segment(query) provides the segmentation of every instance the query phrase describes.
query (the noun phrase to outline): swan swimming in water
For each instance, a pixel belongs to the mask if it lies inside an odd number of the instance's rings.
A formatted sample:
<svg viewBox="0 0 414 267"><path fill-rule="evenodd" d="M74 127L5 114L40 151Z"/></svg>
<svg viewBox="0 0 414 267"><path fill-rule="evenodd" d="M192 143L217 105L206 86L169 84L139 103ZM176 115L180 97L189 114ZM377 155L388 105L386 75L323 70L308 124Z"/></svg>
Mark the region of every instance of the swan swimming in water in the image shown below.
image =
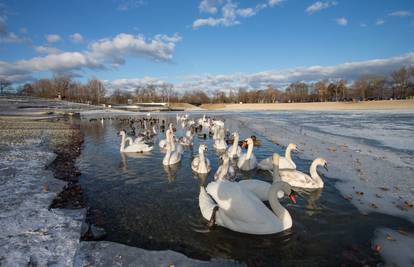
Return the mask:
<svg viewBox="0 0 414 267"><path fill-rule="evenodd" d="M210 172L211 168L210 161L205 156L205 151L207 151L207 147L205 144L201 144L199 147L199 155L194 158L191 164L191 167L194 172L201 174L206 174Z"/></svg>
<svg viewBox="0 0 414 267"><path fill-rule="evenodd" d="M169 125L169 127L166 132L166 134L165 132L166 138L161 140L160 139L159 146L162 149L166 149L166 146L169 141L171 137L172 134L173 136L173 127L171 122Z"/></svg>
<svg viewBox="0 0 414 267"><path fill-rule="evenodd" d="M128 138L129 144L130 145L126 146L126 141L127 141L125 137L126 135L125 131L120 131L119 135L121 136L120 152L148 152L152 150L153 148L153 146L149 146L149 145L142 142L140 143L131 143L132 139L133 138Z"/></svg>
<svg viewBox="0 0 414 267"><path fill-rule="evenodd" d="M312 163L310 167L310 176L302 172L295 170L280 170L279 173L282 180L290 184L291 186L300 188L309 189L316 189L324 187L324 183L317 171L317 166L323 166L328 171L327 163L325 159L321 158L316 158Z"/></svg>
<svg viewBox="0 0 414 267"><path fill-rule="evenodd" d="M249 171L257 167L257 161L255 156L253 153L253 141L251 138L247 138L249 139L246 139L248 147L247 149L247 153L242 153L239 158L237 164L238 168L244 171Z"/></svg>
<svg viewBox="0 0 414 267"><path fill-rule="evenodd" d="M230 165L230 161L229 157L225 152L220 158L222 159L222 163L217 170L214 176L215 181L216 180L221 180L219 179L226 180L231 180L233 179L235 175L235 171L233 167Z"/></svg>
<svg viewBox="0 0 414 267"><path fill-rule="evenodd" d="M171 142L167 142L166 148L167 150L165 155L163 159L163 165L172 165L177 163L181 161L182 152L184 151L177 149L174 142L172 138L171 140L172 140Z"/></svg>
<svg viewBox="0 0 414 267"><path fill-rule="evenodd" d="M296 169L296 165L293 161L291 157L291 152L292 150L297 152L299 147L295 144L291 143L287 146L285 153L285 157L280 157L279 164L279 168L282 169ZM269 158L264 159L258 163L257 168L263 170L272 170L273 166L272 161L272 157L267 157Z"/></svg>
<svg viewBox="0 0 414 267"><path fill-rule="evenodd" d="M179 138L178 140L179 144L183 145L184 146L192 146L193 142L193 132L192 134L191 130L187 130L185 136Z"/></svg>
<svg viewBox="0 0 414 267"><path fill-rule="evenodd" d="M242 151L239 145L239 134L236 132L235 132L232 134L233 138L233 144L227 149L227 153L231 159L238 158L242 153Z"/></svg>
<svg viewBox="0 0 414 267"><path fill-rule="evenodd" d="M274 234L292 228L292 219L289 213L277 200L287 194L295 204L296 201L289 184L279 181L272 184L267 196L271 207L271 210L257 197L251 192L243 188L239 183L221 179L208 184L207 189L200 185L199 205L202 215L206 220L209 220L209 226L213 226L216 224L234 231L243 233L260 235L267 234Z"/></svg>
<svg viewBox="0 0 414 267"><path fill-rule="evenodd" d="M225 141L225 130L224 128L220 126L216 126L215 128L215 132L214 132L216 137L214 141L214 148L217 150L225 150L227 147L227 145ZM213 138L214 140L214 137Z"/></svg>

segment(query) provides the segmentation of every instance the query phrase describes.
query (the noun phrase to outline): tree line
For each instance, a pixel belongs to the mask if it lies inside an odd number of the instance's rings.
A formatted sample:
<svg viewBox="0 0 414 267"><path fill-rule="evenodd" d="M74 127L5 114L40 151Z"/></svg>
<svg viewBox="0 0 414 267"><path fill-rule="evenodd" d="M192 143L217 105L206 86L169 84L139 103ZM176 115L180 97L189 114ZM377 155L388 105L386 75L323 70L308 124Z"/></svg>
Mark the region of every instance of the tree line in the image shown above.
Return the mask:
<svg viewBox="0 0 414 267"><path fill-rule="evenodd" d="M351 84L346 80L342 79L333 81L323 80L312 83L307 83L299 81L291 83L283 90L271 85L263 89L248 89L243 87L218 90L208 93L203 90L191 90L180 94L175 88L173 84L167 83L144 84L138 85L131 91L116 89L109 92L103 83L97 79L91 79L84 83L74 80L68 76L55 76L50 79L41 79L24 85L18 90L23 94L48 98L61 98L69 101L94 104L127 104L137 102L141 103L148 102L184 102L199 105L205 103L265 103L288 102L314 102L337 101L368 100L399 99L413 98L414 94L414 66L402 67L394 71L389 76L377 75L365 75L356 80ZM0 78L0 86L1 92L12 84Z"/></svg>

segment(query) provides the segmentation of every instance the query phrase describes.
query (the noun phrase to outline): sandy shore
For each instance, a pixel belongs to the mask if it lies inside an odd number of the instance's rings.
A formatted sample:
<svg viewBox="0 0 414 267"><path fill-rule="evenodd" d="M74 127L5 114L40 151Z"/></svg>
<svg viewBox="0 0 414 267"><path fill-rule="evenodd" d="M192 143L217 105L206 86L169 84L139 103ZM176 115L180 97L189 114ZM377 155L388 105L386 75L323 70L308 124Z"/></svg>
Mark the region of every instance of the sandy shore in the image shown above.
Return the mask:
<svg viewBox="0 0 414 267"><path fill-rule="evenodd" d="M325 102L303 103L286 103L264 104L205 104L200 107L210 110L237 111L241 110L245 111L264 110L312 110L316 111L333 110L399 110L414 109L414 100L388 100L384 101L372 101L350 102Z"/></svg>

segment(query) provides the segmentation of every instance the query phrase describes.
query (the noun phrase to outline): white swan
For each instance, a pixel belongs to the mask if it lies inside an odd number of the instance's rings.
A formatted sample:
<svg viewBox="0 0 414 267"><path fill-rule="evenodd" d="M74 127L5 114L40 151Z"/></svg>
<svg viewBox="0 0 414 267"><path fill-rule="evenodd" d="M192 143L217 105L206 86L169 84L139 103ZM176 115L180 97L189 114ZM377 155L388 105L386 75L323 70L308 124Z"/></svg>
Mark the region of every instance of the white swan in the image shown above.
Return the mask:
<svg viewBox="0 0 414 267"><path fill-rule="evenodd" d="M169 127L166 132L166 134L165 132L166 138L161 140L160 139L159 146L162 149L166 149L166 146L169 141L171 137L172 134L173 136L173 127L171 122L169 125Z"/></svg>
<svg viewBox="0 0 414 267"><path fill-rule="evenodd" d="M253 153L253 145L254 147L253 141L251 138L247 138L249 139L246 139L248 146L247 153L242 153L239 158L237 164L238 168L244 171L248 171L253 169L256 168L257 164L257 161L255 156Z"/></svg>
<svg viewBox="0 0 414 267"><path fill-rule="evenodd" d="M222 159L222 163L217 170L214 176L214 179L217 180L221 179L226 180L232 180L235 175L235 171L233 167L230 164L230 160L228 155L227 154L223 154L220 158Z"/></svg>
<svg viewBox="0 0 414 267"><path fill-rule="evenodd" d="M168 142L166 146L167 152L166 150L166 154L163 159L163 165L172 165L177 163L180 162L182 153L182 151L178 150L175 146L174 142Z"/></svg>
<svg viewBox="0 0 414 267"><path fill-rule="evenodd" d="M280 169L296 169L296 165L293 161L291 157L291 150L298 151L298 148L296 144L290 143L287 147L285 153L285 157L280 157L279 166ZM265 170L272 170L273 166L272 161L272 157L268 157L268 158L262 160L257 164L258 169Z"/></svg>
<svg viewBox="0 0 414 267"><path fill-rule="evenodd" d="M242 187L251 192L259 198L260 200L265 201L267 200L268 193L271 187L271 184L267 182L261 180L253 179L249 179L247 180L243 180L239 181L239 183ZM274 153L272 157L273 173L273 182L281 181L281 179L279 175L279 164L280 156L276 153Z"/></svg>
<svg viewBox="0 0 414 267"><path fill-rule="evenodd" d="M192 146L193 144L193 132L192 134L191 130L187 130L185 136L179 138L178 140L179 144L183 145L184 146Z"/></svg>
<svg viewBox="0 0 414 267"><path fill-rule="evenodd" d="M209 173L211 169L210 161L206 158L204 154L207 150L207 146L205 144L201 144L199 147L199 155L194 158L191 164L191 167L193 171L197 173L204 174Z"/></svg>
<svg viewBox="0 0 414 267"><path fill-rule="evenodd" d="M232 134L233 138L233 145L232 145L227 149L227 153L231 159L238 158L242 153L242 151L238 143L239 143L239 134L236 132L235 132Z"/></svg>
<svg viewBox="0 0 414 267"><path fill-rule="evenodd" d="M153 148L153 146L149 146L149 145L142 142L143 143L131 143L132 138L129 138L128 141L130 142L128 146L126 146L126 137L125 139L126 134L125 131L120 131L119 135L121 135L121 141L120 148L120 152L148 152L152 150Z"/></svg>
<svg viewBox="0 0 414 267"><path fill-rule="evenodd" d="M225 141L225 129L222 127L216 126L216 130L215 132L216 138L214 142L214 148L217 150L226 150L227 146L227 145ZM214 140L214 137L213 138Z"/></svg>
<svg viewBox="0 0 414 267"><path fill-rule="evenodd" d="M234 231L250 234L262 235L263 234L274 234L291 228L292 224L292 219L288 211L279 203L278 199L284 196L285 194L290 196L291 192L290 186L286 183L282 182L276 182L272 184L268 194L268 198L272 211L258 198L253 194L245 189L237 183L220 179L221 180L210 182L206 188L200 186L199 202L199 206L203 217L209 221L209 227L216 224Z"/></svg>
<svg viewBox="0 0 414 267"><path fill-rule="evenodd" d="M318 175L317 170L317 166L323 166L328 171L327 163L325 159L321 158L316 158L312 163L310 167L310 176L302 172L295 170L280 170L279 173L282 180L290 184L291 186L300 188L311 189L324 188L324 183L320 176Z"/></svg>

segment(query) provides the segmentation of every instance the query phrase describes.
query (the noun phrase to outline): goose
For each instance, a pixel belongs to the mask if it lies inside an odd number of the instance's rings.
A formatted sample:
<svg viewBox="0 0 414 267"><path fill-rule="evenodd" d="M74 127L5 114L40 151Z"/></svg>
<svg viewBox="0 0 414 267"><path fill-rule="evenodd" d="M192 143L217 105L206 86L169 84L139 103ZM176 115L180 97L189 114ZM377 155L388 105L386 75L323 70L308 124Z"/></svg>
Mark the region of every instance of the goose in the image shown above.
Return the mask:
<svg viewBox="0 0 414 267"><path fill-rule="evenodd" d="M273 183L268 193L268 199L272 210L269 209L262 201L249 191L244 189L239 183L233 182L223 179L209 183L206 188L200 185L199 202L199 207L203 217L209 221L209 226L218 225L237 232L259 235L279 233L292 227L292 219L288 211L279 203L278 198L282 198L284 195L288 195L294 204L296 201L289 184L280 181Z"/></svg>
<svg viewBox="0 0 414 267"><path fill-rule="evenodd" d="M232 135L233 139L233 145L232 145L227 149L227 153L231 159L238 158L242 153L242 151L238 143L239 141L239 134L236 132L235 131Z"/></svg>
<svg viewBox="0 0 414 267"><path fill-rule="evenodd" d="M119 135L121 136L120 152L148 152L152 150L153 148L153 146L149 146L149 145L142 142L143 143L136 143L138 144L132 143L131 142L132 138L129 139L129 143L130 142L128 146L126 146L126 137L125 139L126 134L125 131L120 131Z"/></svg>
<svg viewBox="0 0 414 267"><path fill-rule="evenodd" d="M216 180L221 180L219 179L226 180L232 180L235 175L235 171L233 167L230 164L230 159L228 155L227 154L223 154L220 158L222 159L222 163L217 170L214 176L215 181Z"/></svg>
<svg viewBox="0 0 414 267"><path fill-rule="evenodd" d="M205 144L201 144L199 147L199 155L194 158L191 164L191 167L194 172L201 174L206 174L210 172L211 168L210 161L206 158L204 154L207 150L207 146Z"/></svg>
<svg viewBox="0 0 414 267"><path fill-rule="evenodd" d="M182 151L178 150L175 146L174 142L167 142L166 149L167 149L166 154L163 159L163 165L167 166L168 165L172 165L177 163L181 161L181 159Z"/></svg>
<svg viewBox="0 0 414 267"><path fill-rule="evenodd" d="M307 189L316 189L324 187L324 183L317 171L317 166L323 166L328 172L328 168L326 160L322 158L316 158L312 163L310 167L310 175L304 173L296 170L281 170L279 171L281 179L289 184L294 187L302 188Z"/></svg>
<svg viewBox="0 0 414 267"><path fill-rule="evenodd" d="M215 130L216 138L214 142L214 148L217 150L226 150L227 146L227 145L224 138L225 138L225 129L222 127L216 127L216 132ZM213 138L214 140L214 137Z"/></svg>
<svg viewBox="0 0 414 267"><path fill-rule="evenodd" d="M291 150L298 151L298 147L296 144L290 143L287 147L285 153L285 157L280 157L279 166L280 169L296 169L296 165L293 161L291 157ZM262 160L257 164L258 169L265 170L272 170L273 166L272 161L272 157L268 157L268 158Z"/></svg>
<svg viewBox="0 0 414 267"><path fill-rule="evenodd" d="M248 147L247 149L247 153L242 153L239 158L237 164L238 168L244 171L249 171L257 167L257 161L255 156L253 153L253 141L251 138L247 138L249 139L246 139Z"/></svg>

